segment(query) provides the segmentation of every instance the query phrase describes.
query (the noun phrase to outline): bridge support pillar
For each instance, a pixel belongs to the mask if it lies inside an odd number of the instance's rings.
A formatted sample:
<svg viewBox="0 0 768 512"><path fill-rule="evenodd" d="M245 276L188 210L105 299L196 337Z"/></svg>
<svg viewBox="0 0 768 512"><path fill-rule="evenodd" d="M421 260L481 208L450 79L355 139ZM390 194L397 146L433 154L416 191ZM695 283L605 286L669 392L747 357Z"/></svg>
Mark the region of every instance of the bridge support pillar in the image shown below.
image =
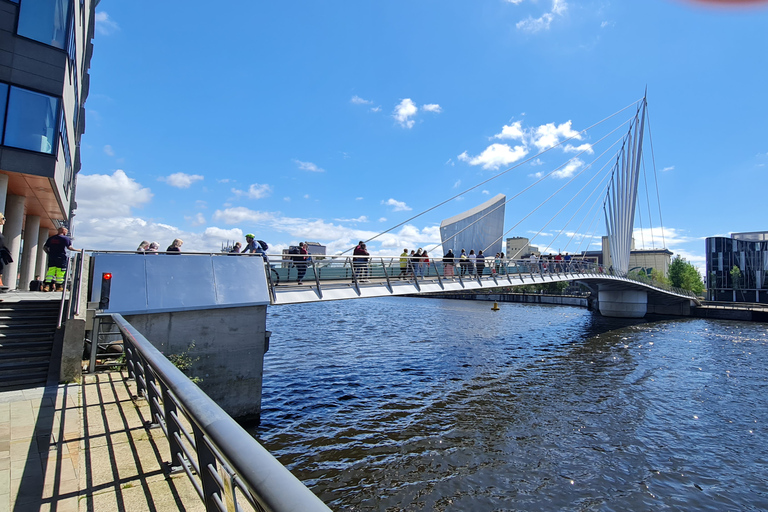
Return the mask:
<svg viewBox="0 0 768 512"><path fill-rule="evenodd" d="M260 416L264 354L268 348L268 334L266 330L266 306L239 307L130 315L125 315L126 319L160 351L165 355L188 353L191 368L184 372L190 377L200 377L199 387L226 412L237 420L250 423L258 423Z"/></svg>
<svg viewBox="0 0 768 512"><path fill-rule="evenodd" d="M648 298L646 291L634 290L600 289L598 294L599 310L602 315L607 317L626 318L641 318L646 315Z"/></svg>

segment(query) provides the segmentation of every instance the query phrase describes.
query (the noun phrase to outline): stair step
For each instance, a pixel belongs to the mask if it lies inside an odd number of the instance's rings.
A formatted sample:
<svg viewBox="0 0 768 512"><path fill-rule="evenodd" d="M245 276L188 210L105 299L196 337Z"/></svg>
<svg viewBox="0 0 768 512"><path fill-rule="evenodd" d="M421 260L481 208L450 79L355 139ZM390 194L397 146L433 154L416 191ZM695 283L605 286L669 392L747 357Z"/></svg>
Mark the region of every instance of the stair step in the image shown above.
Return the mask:
<svg viewBox="0 0 768 512"><path fill-rule="evenodd" d="M48 369L31 372L22 375L18 374L4 375L0 375L0 388L19 387L26 387L39 384L45 384L47 380Z"/></svg>
<svg viewBox="0 0 768 512"><path fill-rule="evenodd" d="M24 341L7 340L0 340L0 352L4 350L10 350L33 349L44 348L51 349L53 341L51 336L51 338L47 340L32 341L28 339Z"/></svg>
<svg viewBox="0 0 768 512"><path fill-rule="evenodd" d="M0 375L17 370L39 369L42 368L48 369L50 362L49 360L44 360L42 361L30 361L12 362L8 362L0 363Z"/></svg>

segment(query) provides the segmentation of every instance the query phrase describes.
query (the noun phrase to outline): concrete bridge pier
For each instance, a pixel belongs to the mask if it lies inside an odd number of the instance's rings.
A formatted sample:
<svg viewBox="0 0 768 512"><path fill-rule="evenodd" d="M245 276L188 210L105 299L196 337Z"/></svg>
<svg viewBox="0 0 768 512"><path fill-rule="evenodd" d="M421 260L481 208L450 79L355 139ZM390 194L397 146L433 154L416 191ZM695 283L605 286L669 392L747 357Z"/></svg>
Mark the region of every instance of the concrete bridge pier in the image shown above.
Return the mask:
<svg viewBox="0 0 768 512"><path fill-rule="evenodd" d="M185 373L190 377L202 379L197 385L233 418L246 423L258 423L260 418L264 354L268 349L269 334L266 330L266 306L248 306L242 307L129 315L125 315L125 319L166 356L187 353L191 366Z"/></svg>
<svg viewBox="0 0 768 512"><path fill-rule="evenodd" d="M609 287L600 286L598 293L599 310L601 315L608 317L625 318L641 318L645 316L647 312L648 297L646 291L638 290L620 290Z"/></svg>

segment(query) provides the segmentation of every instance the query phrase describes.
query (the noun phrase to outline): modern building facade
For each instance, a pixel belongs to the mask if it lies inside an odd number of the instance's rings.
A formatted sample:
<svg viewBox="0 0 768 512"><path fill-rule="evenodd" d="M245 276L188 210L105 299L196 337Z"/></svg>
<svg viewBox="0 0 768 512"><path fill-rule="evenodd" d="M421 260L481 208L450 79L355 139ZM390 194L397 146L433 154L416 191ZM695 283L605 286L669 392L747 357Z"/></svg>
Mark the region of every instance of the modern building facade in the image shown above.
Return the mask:
<svg viewBox="0 0 768 512"><path fill-rule="evenodd" d="M732 233L730 237L711 237L706 239L706 275L708 300L746 302L768 303L768 231L764 232Z"/></svg>
<svg viewBox="0 0 768 512"><path fill-rule="evenodd" d="M539 255L539 247L530 245L530 240L525 237L512 237L506 239L506 248L505 257L511 259L522 259L529 258L531 254Z"/></svg>
<svg viewBox="0 0 768 512"><path fill-rule="evenodd" d="M85 128L84 104L89 90L89 70L93 47L95 0L0 0L0 148L0 209L8 219L3 229L6 246L15 260L3 270L3 283L11 289L26 289L34 276L45 274L46 256L42 249L46 239L60 226L71 227L72 212L75 208L75 177L80 168L80 140Z"/></svg>
<svg viewBox="0 0 768 512"><path fill-rule="evenodd" d="M442 244L444 253L451 249L457 257L461 252L464 248L468 254L473 249L476 253L481 250L487 255L493 255L497 252L503 252L502 243L506 197L502 193L482 204L463 213L442 221L440 229Z"/></svg>

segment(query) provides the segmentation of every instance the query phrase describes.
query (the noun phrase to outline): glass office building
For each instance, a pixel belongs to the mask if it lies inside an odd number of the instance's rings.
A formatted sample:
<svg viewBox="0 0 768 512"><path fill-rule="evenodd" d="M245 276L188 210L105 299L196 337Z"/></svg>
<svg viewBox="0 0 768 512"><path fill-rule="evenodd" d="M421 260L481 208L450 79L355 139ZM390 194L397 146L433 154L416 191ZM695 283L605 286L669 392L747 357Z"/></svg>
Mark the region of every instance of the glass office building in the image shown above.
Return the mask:
<svg viewBox="0 0 768 512"><path fill-rule="evenodd" d="M89 88L89 70L93 47L95 0L0 0L0 208L7 220L3 230L6 244L15 261L6 266L3 273L3 283L10 288L26 289L34 275L45 275L46 259L42 247L46 239L60 226L70 226L75 194L75 175L80 169L80 140L85 128L84 104Z"/></svg>
<svg viewBox="0 0 768 512"><path fill-rule="evenodd" d="M487 257L504 250L502 242L506 199L505 195L501 194L478 206L458 215L442 221L440 229L442 244L444 253L451 249L458 258L463 248L468 255L471 249L476 253L481 249Z"/></svg>
<svg viewBox="0 0 768 512"><path fill-rule="evenodd" d="M708 299L718 301L747 302L768 303L768 232L752 232L748 233L732 233L730 238L724 237L711 237L706 239L706 274Z"/></svg>

